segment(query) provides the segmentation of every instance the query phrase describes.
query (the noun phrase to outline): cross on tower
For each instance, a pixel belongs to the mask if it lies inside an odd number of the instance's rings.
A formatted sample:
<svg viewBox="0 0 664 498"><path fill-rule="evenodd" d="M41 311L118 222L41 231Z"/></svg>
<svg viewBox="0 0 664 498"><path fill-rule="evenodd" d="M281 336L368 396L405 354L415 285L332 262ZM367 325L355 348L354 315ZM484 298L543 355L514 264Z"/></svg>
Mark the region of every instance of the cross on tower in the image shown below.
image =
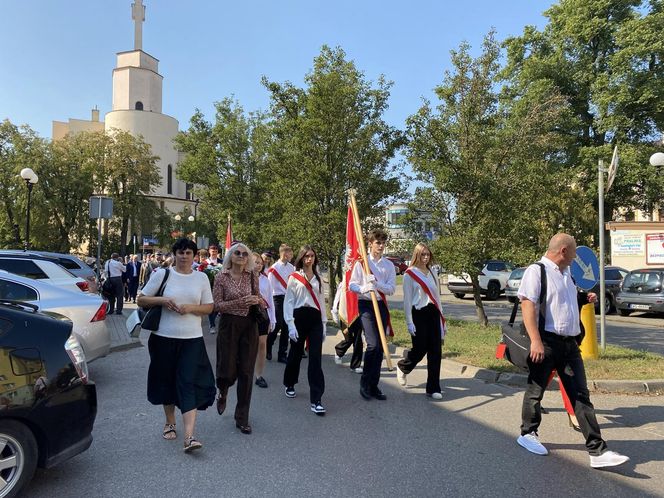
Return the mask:
<svg viewBox="0 0 664 498"><path fill-rule="evenodd" d="M136 0L136 2L132 4L132 18L135 23L135 39L134 50L142 50L142 22L145 21L145 7L142 3L142 0Z"/></svg>

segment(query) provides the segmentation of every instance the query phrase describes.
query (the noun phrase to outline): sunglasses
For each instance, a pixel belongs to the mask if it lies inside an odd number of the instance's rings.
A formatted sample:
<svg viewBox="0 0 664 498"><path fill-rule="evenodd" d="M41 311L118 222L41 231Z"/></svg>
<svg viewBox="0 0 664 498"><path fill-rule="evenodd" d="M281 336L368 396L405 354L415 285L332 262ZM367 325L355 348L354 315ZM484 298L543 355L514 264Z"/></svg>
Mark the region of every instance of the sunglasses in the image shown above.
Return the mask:
<svg viewBox="0 0 664 498"><path fill-rule="evenodd" d="M245 251L236 250L232 253L236 256L241 257L248 257L249 253Z"/></svg>

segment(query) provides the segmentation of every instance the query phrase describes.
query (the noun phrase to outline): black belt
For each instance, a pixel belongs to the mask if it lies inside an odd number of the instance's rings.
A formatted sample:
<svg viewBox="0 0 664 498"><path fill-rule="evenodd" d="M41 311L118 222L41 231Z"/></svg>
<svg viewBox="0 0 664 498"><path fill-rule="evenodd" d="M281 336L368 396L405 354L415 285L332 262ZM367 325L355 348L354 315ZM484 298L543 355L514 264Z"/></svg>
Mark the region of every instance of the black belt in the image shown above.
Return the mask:
<svg viewBox="0 0 664 498"><path fill-rule="evenodd" d="M544 331L544 337L553 338L553 339L562 340L575 340L578 335L576 336L565 336L548 331Z"/></svg>

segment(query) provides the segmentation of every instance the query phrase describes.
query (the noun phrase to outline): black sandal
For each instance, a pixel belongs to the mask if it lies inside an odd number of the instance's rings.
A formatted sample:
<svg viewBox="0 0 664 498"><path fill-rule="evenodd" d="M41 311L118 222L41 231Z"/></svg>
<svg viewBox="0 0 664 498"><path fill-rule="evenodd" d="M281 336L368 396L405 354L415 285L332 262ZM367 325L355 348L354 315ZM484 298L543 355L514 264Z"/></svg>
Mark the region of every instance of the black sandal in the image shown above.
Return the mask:
<svg viewBox="0 0 664 498"><path fill-rule="evenodd" d="M162 435L163 439L170 440L174 440L177 438L176 425L174 424L170 424L166 423L164 427L163 433ZM170 437L170 434L173 434L173 437Z"/></svg>
<svg viewBox="0 0 664 498"><path fill-rule="evenodd" d="M187 453L191 452L198 449L202 448L202 443L197 440L196 440L194 436L189 436L185 438L184 447L184 452Z"/></svg>

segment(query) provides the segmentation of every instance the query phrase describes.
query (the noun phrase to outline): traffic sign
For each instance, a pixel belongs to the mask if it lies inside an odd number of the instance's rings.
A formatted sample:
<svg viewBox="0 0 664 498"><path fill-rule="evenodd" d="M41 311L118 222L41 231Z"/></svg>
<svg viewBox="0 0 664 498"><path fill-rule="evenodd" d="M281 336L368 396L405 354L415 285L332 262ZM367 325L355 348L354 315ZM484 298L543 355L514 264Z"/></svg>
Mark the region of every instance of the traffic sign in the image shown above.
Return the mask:
<svg viewBox="0 0 664 498"><path fill-rule="evenodd" d="M586 246L578 246L576 253L576 258L572 261L571 268L571 273L577 286L582 289L587 291L593 288L598 282L600 275L599 265L598 260L593 250Z"/></svg>

